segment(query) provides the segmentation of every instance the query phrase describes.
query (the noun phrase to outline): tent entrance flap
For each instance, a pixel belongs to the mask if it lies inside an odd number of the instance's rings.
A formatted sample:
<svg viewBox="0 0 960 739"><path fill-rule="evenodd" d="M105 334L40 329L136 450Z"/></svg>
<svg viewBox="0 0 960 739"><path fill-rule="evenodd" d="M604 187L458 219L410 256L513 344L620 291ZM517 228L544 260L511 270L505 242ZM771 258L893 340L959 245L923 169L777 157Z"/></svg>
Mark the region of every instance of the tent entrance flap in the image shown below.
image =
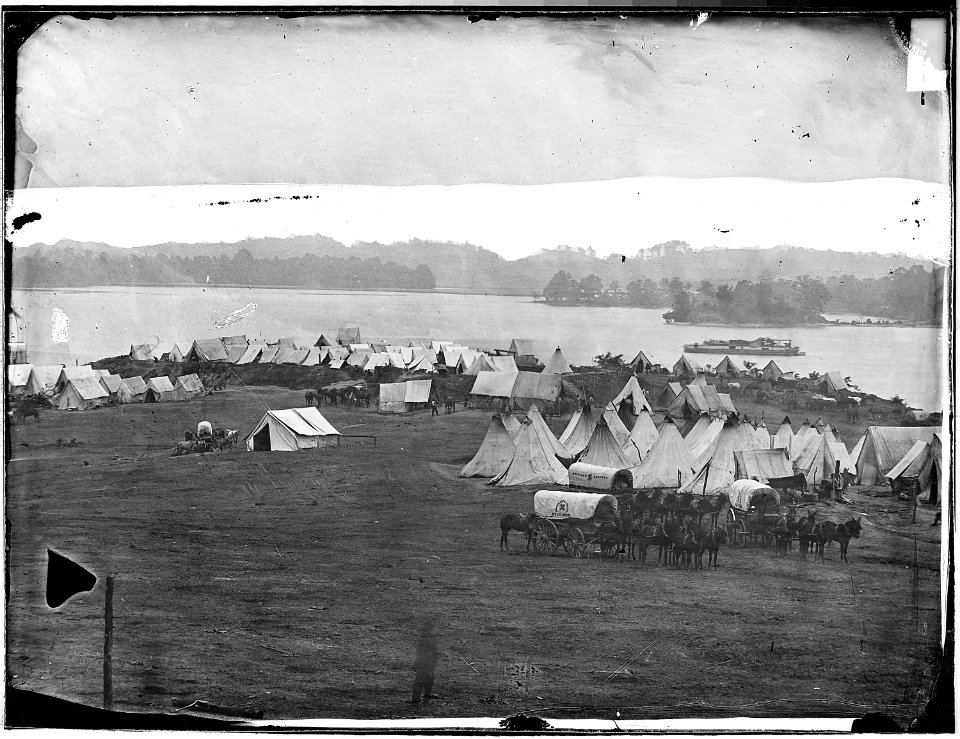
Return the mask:
<svg viewBox="0 0 960 739"><path fill-rule="evenodd" d="M271 451L270 430L269 424L265 424L261 430L254 435L253 440L253 451Z"/></svg>

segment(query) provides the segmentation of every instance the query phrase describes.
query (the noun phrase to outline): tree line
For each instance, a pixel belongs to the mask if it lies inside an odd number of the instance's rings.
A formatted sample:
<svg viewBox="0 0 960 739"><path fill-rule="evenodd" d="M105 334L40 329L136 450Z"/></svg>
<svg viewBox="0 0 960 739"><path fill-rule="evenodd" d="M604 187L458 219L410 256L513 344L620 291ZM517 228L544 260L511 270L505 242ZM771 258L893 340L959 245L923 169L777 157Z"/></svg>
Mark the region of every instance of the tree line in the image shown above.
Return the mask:
<svg viewBox="0 0 960 739"><path fill-rule="evenodd" d="M850 274L824 281L809 275L802 275L795 279L747 281L716 284L704 279L697 285L676 278L654 282L648 279L634 280L623 287L616 281L605 287L601 279L592 273L578 281L565 271L558 271L544 288L542 297L548 303L560 305L585 305L653 308L671 307L664 316L667 320L685 322L767 323L775 325L825 322L823 313L849 313L911 323L940 324L943 301L944 268L936 267L931 272L916 264L909 269L899 268L880 278L858 278Z"/></svg>
<svg viewBox="0 0 960 739"><path fill-rule="evenodd" d="M259 259L246 249L241 249L233 255L191 257L126 253L112 254L65 250L54 255L14 256L12 274L14 287L79 287L99 285L165 285L187 283L219 285L232 284L315 289L433 289L435 285L433 273L425 264L413 268L377 258L338 257L322 255L304 255L299 257Z"/></svg>

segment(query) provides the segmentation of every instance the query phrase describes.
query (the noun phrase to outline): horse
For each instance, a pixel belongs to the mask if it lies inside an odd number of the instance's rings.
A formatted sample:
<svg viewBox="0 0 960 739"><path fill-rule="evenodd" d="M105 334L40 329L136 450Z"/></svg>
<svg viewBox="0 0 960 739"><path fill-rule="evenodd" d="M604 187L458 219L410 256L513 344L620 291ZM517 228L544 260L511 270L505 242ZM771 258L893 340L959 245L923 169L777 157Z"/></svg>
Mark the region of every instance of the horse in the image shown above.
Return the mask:
<svg viewBox="0 0 960 739"><path fill-rule="evenodd" d="M614 543L617 548L618 559L622 563L625 557L632 559L637 559L634 555L634 545L632 537L634 532L635 519L631 510L628 508L621 511L619 523L607 522L600 526L602 540L608 543Z"/></svg>
<svg viewBox="0 0 960 739"><path fill-rule="evenodd" d="M674 547L674 564L676 568L680 567L681 563L685 564L688 571L695 552L699 550L699 543L696 529L686 521L684 521L673 537Z"/></svg>
<svg viewBox="0 0 960 739"><path fill-rule="evenodd" d="M25 423L28 417L34 417L37 423L41 422L40 407L51 407L47 400L39 396L26 396L16 400L13 404L12 411L13 418L19 423Z"/></svg>
<svg viewBox="0 0 960 739"><path fill-rule="evenodd" d="M841 561L848 561L847 555L850 538L859 538L861 530L860 519L854 519L852 518L847 521L837 525L832 537L839 542L840 548L840 555Z"/></svg>
<svg viewBox="0 0 960 739"><path fill-rule="evenodd" d="M510 531L515 530L526 534L526 549L529 553L533 531L533 524L538 514L531 513L526 516L519 514L507 514L501 517L500 522L501 533L500 546L500 550L509 549L507 538Z"/></svg>
<svg viewBox="0 0 960 739"><path fill-rule="evenodd" d="M198 443L195 439L187 441L176 442L174 453L170 456L180 456L184 454L188 454L193 453L198 450Z"/></svg>
<svg viewBox="0 0 960 739"><path fill-rule="evenodd" d="M225 437L224 437L227 444L236 446L238 444L239 434L239 430L233 429L235 430L226 430Z"/></svg>
<svg viewBox="0 0 960 739"><path fill-rule="evenodd" d="M815 545L815 558L824 561L825 545L833 540L837 524L831 521L824 521L814 525L812 533L812 540Z"/></svg>
<svg viewBox="0 0 960 739"><path fill-rule="evenodd" d="M711 566L718 569L718 554L722 544L725 544L727 540L725 529L721 527L712 529L708 531L701 530L699 541L700 548L697 552L697 569L703 569L702 563L702 559L704 551L708 551L708 570Z"/></svg>
<svg viewBox="0 0 960 739"><path fill-rule="evenodd" d="M318 408L320 407L322 395L321 396L321 391L314 389L308 389L304 395L306 407L311 407L315 402Z"/></svg>
<svg viewBox="0 0 960 739"><path fill-rule="evenodd" d="M445 409L445 413L448 414L455 412L456 406L456 402L451 398L447 398L444 402Z"/></svg>
<svg viewBox="0 0 960 739"><path fill-rule="evenodd" d="M193 431L189 430L187 430L184 435L184 441L188 441L186 442L192 441L195 439L195 435Z"/></svg>
<svg viewBox="0 0 960 739"><path fill-rule="evenodd" d="M815 519L815 514L811 512L801 520L798 526L798 534L799 548L802 558L806 560L807 554L811 552L814 542L813 537L816 524Z"/></svg>

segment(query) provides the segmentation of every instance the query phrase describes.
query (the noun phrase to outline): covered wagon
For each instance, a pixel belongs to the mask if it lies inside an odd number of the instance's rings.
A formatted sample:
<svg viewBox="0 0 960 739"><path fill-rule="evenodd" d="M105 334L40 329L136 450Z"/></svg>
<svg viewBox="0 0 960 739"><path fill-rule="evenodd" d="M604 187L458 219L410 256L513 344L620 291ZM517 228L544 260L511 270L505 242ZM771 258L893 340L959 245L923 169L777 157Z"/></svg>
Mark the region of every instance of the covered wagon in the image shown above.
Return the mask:
<svg viewBox="0 0 960 739"><path fill-rule="evenodd" d="M617 500L614 495L563 491L540 490L534 495L534 511L536 519L533 525L532 542L536 553L552 555L561 547L571 557L580 558L599 547L602 554L611 554L608 550L616 547L612 539L603 535L604 525L620 525Z"/></svg>

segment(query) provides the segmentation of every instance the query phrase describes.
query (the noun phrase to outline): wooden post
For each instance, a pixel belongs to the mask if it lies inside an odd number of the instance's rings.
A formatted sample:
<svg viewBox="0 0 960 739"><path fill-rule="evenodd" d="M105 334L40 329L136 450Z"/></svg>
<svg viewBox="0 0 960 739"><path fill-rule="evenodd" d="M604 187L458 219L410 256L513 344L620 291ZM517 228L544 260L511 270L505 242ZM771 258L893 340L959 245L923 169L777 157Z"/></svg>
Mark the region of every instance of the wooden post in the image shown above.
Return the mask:
<svg viewBox="0 0 960 739"><path fill-rule="evenodd" d="M708 462L706 466L704 484L703 492L701 497L705 497L706 494L707 484L709 477L710 462Z"/></svg>
<svg viewBox="0 0 960 739"><path fill-rule="evenodd" d="M104 638L103 661L103 706L105 710L113 710L112 661L113 619L113 602L114 574L108 574L106 580L106 586L104 610Z"/></svg>

